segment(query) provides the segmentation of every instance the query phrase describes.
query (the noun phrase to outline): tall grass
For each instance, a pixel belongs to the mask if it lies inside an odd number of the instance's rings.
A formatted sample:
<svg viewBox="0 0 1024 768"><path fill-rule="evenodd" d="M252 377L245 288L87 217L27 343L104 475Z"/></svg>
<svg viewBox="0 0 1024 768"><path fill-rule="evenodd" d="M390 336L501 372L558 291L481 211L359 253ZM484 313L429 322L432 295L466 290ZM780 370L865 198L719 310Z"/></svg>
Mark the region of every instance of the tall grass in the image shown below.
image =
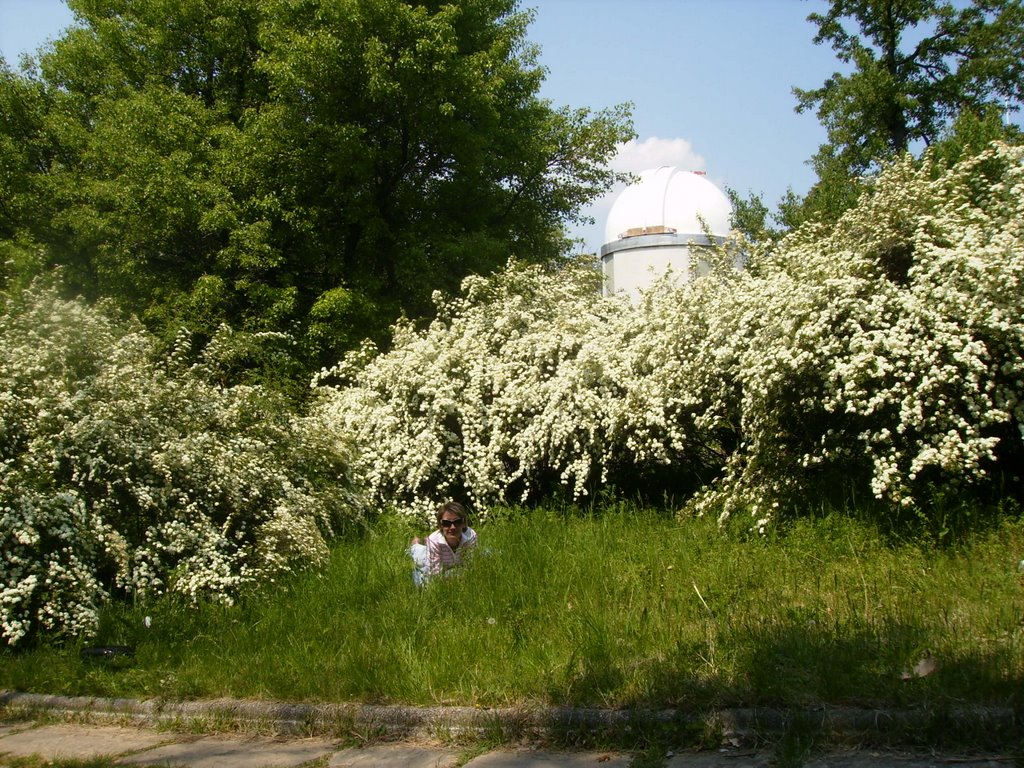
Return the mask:
<svg viewBox="0 0 1024 768"><path fill-rule="evenodd" d="M887 706L963 704L1022 706L1024 651L1024 521L1011 518L955 547L936 548L924 543L894 543L870 525L839 514L804 520L763 538L741 528L722 532L708 519L680 520L645 510L621 509L597 515L542 511L493 518L478 528L482 546L470 564L453 576L415 589L404 550L413 531L395 520L368 537L339 543L324 569L296 575L233 607L186 608L172 601L124 607L106 613L97 643L134 645L136 657L116 665L83 661L76 647L44 647L3 655L0 686L49 693L183 697L231 696L330 702L349 701L500 706L539 703L610 707L813 706L824 704ZM915 677L913 667L928 654L936 662L933 673Z"/></svg>

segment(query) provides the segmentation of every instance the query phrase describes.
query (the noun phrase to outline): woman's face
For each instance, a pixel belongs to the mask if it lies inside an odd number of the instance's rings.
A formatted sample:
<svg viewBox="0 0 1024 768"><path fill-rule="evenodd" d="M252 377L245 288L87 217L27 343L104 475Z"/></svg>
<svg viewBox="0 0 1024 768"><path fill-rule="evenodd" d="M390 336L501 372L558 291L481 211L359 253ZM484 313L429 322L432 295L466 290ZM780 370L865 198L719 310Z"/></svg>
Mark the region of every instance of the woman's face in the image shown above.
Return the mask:
<svg viewBox="0 0 1024 768"><path fill-rule="evenodd" d="M440 529L448 545L454 550L459 546L462 534L466 528L465 522L464 518L453 512L445 511L442 515L440 523Z"/></svg>

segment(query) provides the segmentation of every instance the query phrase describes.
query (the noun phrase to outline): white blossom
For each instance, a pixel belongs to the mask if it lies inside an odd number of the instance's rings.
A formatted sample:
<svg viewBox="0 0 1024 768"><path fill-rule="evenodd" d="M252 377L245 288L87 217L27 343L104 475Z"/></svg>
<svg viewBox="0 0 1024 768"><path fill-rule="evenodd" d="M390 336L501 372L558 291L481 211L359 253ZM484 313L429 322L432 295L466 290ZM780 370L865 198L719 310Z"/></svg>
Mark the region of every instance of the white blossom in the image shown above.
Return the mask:
<svg viewBox="0 0 1024 768"><path fill-rule="evenodd" d="M950 169L906 158L885 169L855 208L834 224L808 223L770 250L733 240L711 257L712 273L683 286L662 280L635 303L597 295L593 268L583 266L551 272L514 264L492 278L469 277L459 298L436 297L439 318L425 330L401 323L386 355L364 349L321 377L321 413L339 438L357 445L356 471L373 502L422 516L426 500L462 494L481 505L542 495L561 485L579 499L600 486L657 466L700 467L713 479L689 506L699 513L714 509L722 520L738 509L755 515L757 529L831 477L897 504L910 505L925 482L984 482L1002 453L1019 452L1024 411L1024 250L1022 246L1024 149L997 144ZM748 270L732 270L737 248L747 251ZM759 514L755 499L772 511Z"/></svg>
<svg viewBox="0 0 1024 768"><path fill-rule="evenodd" d="M335 482L344 471L343 449L315 418L294 416L258 387L223 387L218 383L220 367L240 342L225 328L197 358L182 338L168 361L155 357L153 340L139 326L124 327L83 302L62 300L53 289L37 285L9 296L0 323L0 605L0 635L11 646L38 632L87 637L95 628L100 606L114 594L151 595L173 592L192 600L209 598L229 602L241 590L298 565L321 562L338 523L360 512L344 484Z"/></svg>

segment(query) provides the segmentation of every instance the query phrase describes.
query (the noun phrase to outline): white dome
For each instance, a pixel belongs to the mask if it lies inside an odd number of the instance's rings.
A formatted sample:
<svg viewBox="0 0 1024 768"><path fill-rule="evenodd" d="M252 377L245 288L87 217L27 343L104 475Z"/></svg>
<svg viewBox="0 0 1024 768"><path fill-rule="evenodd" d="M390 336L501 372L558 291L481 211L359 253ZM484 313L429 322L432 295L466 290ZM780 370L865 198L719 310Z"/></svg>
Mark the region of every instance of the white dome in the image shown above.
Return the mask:
<svg viewBox="0 0 1024 768"><path fill-rule="evenodd" d="M679 236L701 238L705 233L705 226L701 224L700 217L712 234L724 238L729 234L732 208L727 196L701 173L680 170L671 165L640 172L638 182L626 188L615 201L608 215L605 230L605 243L611 243L625 237L646 234L674 233Z"/></svg>

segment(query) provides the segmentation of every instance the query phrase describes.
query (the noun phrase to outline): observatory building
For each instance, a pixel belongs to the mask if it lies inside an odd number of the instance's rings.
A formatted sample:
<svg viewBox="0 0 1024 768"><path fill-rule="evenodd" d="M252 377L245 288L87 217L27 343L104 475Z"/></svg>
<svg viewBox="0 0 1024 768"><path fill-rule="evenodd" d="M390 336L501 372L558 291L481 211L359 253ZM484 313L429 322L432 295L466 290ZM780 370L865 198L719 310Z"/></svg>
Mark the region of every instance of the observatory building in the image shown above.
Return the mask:
<svg viewBox="0 0 1024 768"><path fill-rule="evenodd" d="M694 249L723 242L729 233L732 208L727 196L701 172L681 170L671 165L641 172L638 181L624 190L613 204L606 222L604 242L600 252L603 273L605 295L624 292L635 298L656 279L670 269L683 283L691 278L691 271L700 259Z"/></svg>

